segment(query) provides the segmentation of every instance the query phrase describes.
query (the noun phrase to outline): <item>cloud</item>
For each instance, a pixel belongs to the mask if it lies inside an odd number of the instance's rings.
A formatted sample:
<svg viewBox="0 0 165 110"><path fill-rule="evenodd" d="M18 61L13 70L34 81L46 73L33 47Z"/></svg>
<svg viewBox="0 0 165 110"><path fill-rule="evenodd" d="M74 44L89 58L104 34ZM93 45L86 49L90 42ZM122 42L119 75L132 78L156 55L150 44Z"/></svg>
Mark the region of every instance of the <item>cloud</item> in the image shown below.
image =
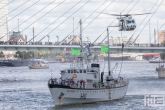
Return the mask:
<svg viewBox="0 0 165 110"><path fill-rule="evenodd" d="M71 10L65 14L64 13L69 9L75 5L79 0L65 0L60 6L59 4L64 0L57 0L53 2L55 0L41 0L33 6L26 10L25 11L26 8L32 5L39 0L31 0L24 5L23 6L19 6L25 2L25 1L20 0L16 0L12 3L8 5L9 12L10 12L16 8L19 7L18 9L9 14L9 19L13 18L9 23L9 29L12 30L18 25L17 20L18 18L20 23L24 23L20 26L20 29L25 31L23 33L30 37L28 38L29 40L31 35L32 37L32 27L34 26L36 31L35 34L40 33L37 39L36 40L40 38L50 32L50 36L54 36L59 35L60 39L61 40L73 31L73 17L74 19L74 27L76 27L80 25L78 23L80 19L84 20L88 18L83 24L83 28L91 22L91 24L84 30L85 34L82 35L88 35L91 40L93 41L97 38L95 37L98 36L105 30L107 26L113 22L115 19L115 22L111 25L115 25L118 23L115 16L110 16L103 14L97 15L105 9L104 13L108 13L119 14L125 9L125 11L121 14L132 13L148 13L153 6L156 2L155 0L140 0L138 3L138 0L124 0L125 1L117 0L109 0L100 8L94 13L92 13L106 1L106 0L92 0L88 3L76 13L72 16L69 19L68 17L77 10L89 0L83 0L76 6ZM151 20L151 30L153 30L157 25L157 21L159 21L159 26L160 26L164 23L164 19L165 15L162 14L165 10L163 3L160 7L158 11L154 15ZM146 15L142 15L144 16L134 16L132 17L136 20L137 26L140 28L136 31L135 38L143 28L151 16L152 15L147 16L145 21L143 22L141 26L140 25ZM140 41L149 43L148 29L148 25L144 28L144 32L141 33L139 37ZM113 36L120 36L120 31L119 33L118 28L117 28L110 34ZM122 32L129 37L135 32ZM152 12L156 9L161 1L162 0L158 0L158 2L155 6ZM40 12L39 11L45 7L47 5L51 3L52 1L53 3L46 8ZM62 25L55 29L61 22L65 21ZM75 33L79 35L79 29L76 29ZM105 10L106 5L107 7L109 3L114 2L106 9ZM104 33L102 37L99 39L103 39L106 35L106 33ZM34 22L36 21L37 19L37 22L31 26L27 27ZM41 34L40 32L48 26L49 26L49 28L45 29ZM56 39L57 38L53 37L49 39L51 39L55 41ZM34 16L26 22L25 22L28 18L32 17L30 16ZM50 10L54 8L54 7L58 7L51 11ZM132 2L128 7L128 4L132 1ZM10 3L13 0L9 0ZM25 10L23 13L21 13L23 10ZM57 19L59 19L55 22L53 22ZM34 14L38 12L40 13L36 14ZM93 23L91 21L94 19ZM20 12L21 14L19 15L18 15ZM54 29L54 31L50 31ZM23 29L28 28L25 30ZM111 27L110 30L112 30ZM45 16L43 15L46 14ZM89 18L87 17L90 16Z"/></svg>

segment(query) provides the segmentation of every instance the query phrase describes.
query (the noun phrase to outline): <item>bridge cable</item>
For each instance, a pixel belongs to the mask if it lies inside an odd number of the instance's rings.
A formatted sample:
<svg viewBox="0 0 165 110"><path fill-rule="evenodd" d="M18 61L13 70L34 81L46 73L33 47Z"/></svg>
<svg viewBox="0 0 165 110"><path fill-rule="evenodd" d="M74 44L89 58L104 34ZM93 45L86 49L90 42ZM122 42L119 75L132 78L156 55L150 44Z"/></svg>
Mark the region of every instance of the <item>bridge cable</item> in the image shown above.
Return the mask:
<svg viewBox="0 0 165 110"><path fill-rule="evenodd" d="M85 28L84 27L82 31L86 29L89 25L91 23L101 14L103 13L103 11L105 11L106 8L103 10L102 11L100 14L99 12L99 15L94 18L89 24L88 22L88 24ZM134 0L130 1L132 2ZM127 8L127 7L126 6L126 8Z"/></svg>
<svg viewBox="0 0 165 110"><path fill-rule="evenodd" d="M83 5L77 10L68 17L62 22L51 31L46 35L48 35L58 27L62 24L74 14L78 11L88 3L89 3L90 0ZM38 41L39 42L45 38L46 36L43 37L43 38Z"/></svg>
<svg viewBox="0 0 165 110"><path fill-rule="evenodd" d="M49 32L48 34L52 33L55 29L56 29L62 24L74 14L82 8L88 3L90 2L90 0L87 2L77 10L68 17L67 18L67 19L66 19L61 23ZM44 39L46 37L45 35Z"/></svg>
<svg viewBox="0 0 165 110"><path fill-rule="evenodd" d="M147 14L138 27L133 33L132 35L129 39L125 45L126 46L128 45L128 41L129 43L130 41L136 32L140 27L144 21L148 16L148 14ZM152 8L150 9L149 13L152 11L156 4L157 4L158 0L154 3L154 4Z"/></svg>
<svg viewBox="0 0 165 110"><path fill-rule="evenodd" d="M103 35L106 30L106 28L100 35L93 43L93 44ZM120 14L125 11L126 8L127 10L127 7L134 1L132 0L125 8L123 11L120 12ZM100 44L102 44L102 42L106 39L107 35L101 42ZM112 21L110 25L114 23L116 19L116 17L113 22ZM113 29L110 33L115 29L114 27ZM140 0L136 3L137 4ZM116 27L118 25L117 23ZM133 8L133 7L132 6L132 8Z"/></svg>
<svg viewBox="0 0 165 110"><path fill-rule="evenodd" d="M35 16L36 16L36 14L40 13L42 11L56 1L57 0L55 0L53 1L44 7L36 13L34 14L26 20L19 25L20 27L22 25L29 20ZM34 22L30 25L24 29L23 28L22 32L32 25L37 21L42 18L44 18L42 17L44 16L54 9L58 6L60 5L57 5L56 7L50 10L49 11L41 17L39 18ZM60 4L64 2L65 0L60 3ZM18 26L13 29L13 30L17 28Z"/></svg>
<svg viewBox="0 0 165 110"><path fill-rule="evenodd" d="M99 9L107 2L107 0L102 3L104 4L102 4L94 11L81 23L83 23L91 16ZM74 36L70 41L69 43L75 38ZM114 2L111 2L108 6L112 3ZM76 28L77 29L79 26ZM105 7L105 9L106 9L106 8ZM75 29L74 28L74 30L75 30ZM72 33L72 32L71 31L71 33Z"/></svg>
<svg viewBox="0 0 165 110"><path fill-rule="evenodd" d="M96 18L92 20L83 30L91 23L102 13L105 9L96 17L94 17ZM124 11L125 11L125 9L134 1L132 0L125 8L121 13ZM110 25L116 20L115 18L114 20ZM103 33L106 31L105 29ZM137 4L140 0L136 3ZM71 42L74 38L70 41ZM106 38L105 36L105 38L104 41ZM134 7L134 6L133 5L133 7ZM112 31L111 30L111 32L112 32ZM100 36L101 36L101 35L100 34ZM97 39L98 39L98 38L97 37Z"/></svg>
<svg viewBox="0 0 165 110"><path fill-rule="evenodd" d="M83 0L81 0L78 2L68 10L55 20L45 28L36 35L33 37L35 38L41 33L44 31L54 23L67 13L81 2ZM32 39L27 42L29 42L33 39L32 37Z"/></svg>
<svg viewBox="0 0 165 110"><path fill-rule="evenodd" d="M133 43L135 43L135 42L144 29L148 23L150 21L147 21L145 25L138 35L135 39ZM159 8L163 2L164 0L161 1L161 2L155 11L150 18L150 20Z"/></svg>
<svg viewBox="0 0 165 110"><path fill-rule="evenodd" d="M106 9L116 0L112 1L106 8L105 7L101 13L98 13L100 14L96 17L95 18L95 19ZM101 6L95 10L91 15L101 7ZM93 22L93 20L89 23L88 24L88 25ZM74 39L75 38L72 38L69 43ZM83 21L84 23L87 19L87 18ZM78 28L77 26L76 30ZM89 18L89 17L88 16L88 18ZM86 25L86 27L87 27L87 26ZM83 30L84 30L84 29L83 28ZM73 32L73 31L72 30L72 32Z"/></svg>
<svg viewBox="0 0 165 110"><path fill-rule="evenodd" d="M128 12L127 14L138 4L140 0L138 0ZM120 11L120 15L123 11L124 13L124 10L129 6L132 1L131 1L126 8L121 12ZM101 41L100 45L101 44L103 43L103 40L104 42L107 36ZM113 31L109 31L111 32L108 34L110 34L114 31L115 27L111 30ZM111 25L116 19L110 24ZM105 29L103 33L107 30ZM115 25L118 26L118 24Z"/></svg>
<svg viewBox="0 0 165 110"><path fill-rule="evenodd" d="M0 8L1 9L5 7L15 1L16 0L12 0L12 1L8 3L4 6Z"/></svg>
<svg viewBox="0 0 165 110"><path fill-rule="evenodd" d="M96 11L101 7L104 3L100 6L91 14L81 23L83 23ZM67 36L58 44L61 44L72 32L76 30L79 26L75 27L77 28L73 28L75 29ZM110 3L110 4L114 2L115 0ZM71 42L73 40L72 38Z"/></svg>
<svg viewBox="0 0 165 110"><path fill-rule="evenodd" d="M8 15L17 9L24 5L31 0L28 0L16 8L9 12L7 12L9 13L0 18L1 19Z"/></svg>
<svg viewBox="0 0 165 110"><path fill-rule="evenodd" d="M39 0L24 10L19 13L15 16L8 20L9 21L10 21L16 17L30 8L36 4L40 1L42 0ZM0 27L4 25L5 23L0 26Z"/></svg>
<svg viewBox="0 0 165 110"><path fill-rule="evenodd" d="M122 51L121 49L122 53L122 60L119 73L118 78L120 76L123 63L123 51L124 47L123 38L122 40ZM137 5L138 2L139 3L140 0L138 0L136 3L137 4L134 4L134 6L130 9L128 13ZM121 32L121 39L122 37L122 30Z"/></svg>
<svg viewBox="0 0 165 110"><path fill-rule="evenodd" d="M35 21L24 29L23 28L22 32L31 26L39 20L49 13L60 5L65 1L67 0L65 0L61 2L53 8L46 13ZM49 3L48 5L44 7L44 8L40 10L29 18L25 21L19 25L20 26L25 22L27 21L37 14L50 5ZM13 28L16 29L18 27L17 25L17 27ZM51 2L52 4L55 0L52 2ZM0 37L0 39L1 39L1 38Z"/></svg>

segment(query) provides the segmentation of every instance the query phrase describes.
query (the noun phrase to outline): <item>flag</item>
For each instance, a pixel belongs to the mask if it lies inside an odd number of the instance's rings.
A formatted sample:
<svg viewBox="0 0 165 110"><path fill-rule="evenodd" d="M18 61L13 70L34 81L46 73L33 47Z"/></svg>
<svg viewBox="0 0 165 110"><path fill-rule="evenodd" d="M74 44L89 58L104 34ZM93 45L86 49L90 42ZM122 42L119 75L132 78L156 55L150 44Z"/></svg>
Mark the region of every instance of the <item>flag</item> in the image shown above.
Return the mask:
<svg viewBox="0 0 165 110"><path fill-rule="evenodd" d="M81 52L81 50L79 50L81 49L71 48L72 55L79 55Z"/></svg>
<svg viewBox="0 0 165 110"><path fill-rule="evenodd" d="M65 46L64 51L68 51L70 49L66 47Z"/></svg>
<svg viewBox="0 0 165 110"><path fill-rule="evenodd" d="M90 51L90 47L89 49L90 45L89 44L85 46L86 51L88 52L88 56L92 55L91 54Z"/></svg>
<svg viewBox="0 0 165 110"><path fill-rule="evenodd" d="M107 54L108 50L108 46L101 46L101 52L106 52Z"/></svg>
<svg viewBox="0 0 165 110"><path fill-rule="evenodd" d="M90 52L89 45L86 45L85 48L87 52Z"/></svg>

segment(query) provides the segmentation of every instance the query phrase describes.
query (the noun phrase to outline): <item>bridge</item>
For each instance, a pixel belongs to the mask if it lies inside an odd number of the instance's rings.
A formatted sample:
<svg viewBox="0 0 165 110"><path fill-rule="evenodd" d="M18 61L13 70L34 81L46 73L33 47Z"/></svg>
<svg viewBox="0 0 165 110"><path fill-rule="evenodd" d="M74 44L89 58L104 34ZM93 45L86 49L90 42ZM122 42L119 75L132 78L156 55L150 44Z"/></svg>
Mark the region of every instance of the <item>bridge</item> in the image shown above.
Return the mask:
<svg viewBox="0 0 165 110"><path fill-rule="evenodd" d="M76 45L0 45L0 50L3 51L53 51L60 52L64 51L65 48L80 48L80 46ZM146 46L128 46L124 47L124 52L133 53L161 53L165 52L165 48L164 46L158 47L154 46L156 47ZM110 49L110 52L121 52L121 46L117 46L111 45L109 49ZM100 52L100 48L102 47L99 46L94 46L90 48L91 50L91 52Z"/></svg>

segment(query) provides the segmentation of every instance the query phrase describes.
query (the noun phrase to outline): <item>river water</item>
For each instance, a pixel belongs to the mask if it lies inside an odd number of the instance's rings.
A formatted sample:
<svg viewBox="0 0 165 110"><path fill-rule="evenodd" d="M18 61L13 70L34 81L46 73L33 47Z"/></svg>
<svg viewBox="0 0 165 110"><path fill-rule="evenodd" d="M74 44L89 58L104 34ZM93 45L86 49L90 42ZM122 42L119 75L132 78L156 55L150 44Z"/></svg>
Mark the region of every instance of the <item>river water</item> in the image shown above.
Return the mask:
<svg viewBox="0 0 165 110"><path fill-rule="evenodd" d="M165 110L165 106L153 107L146 107L144 104L144 94L165 94L165 79L158 79L157 74L155 70L158 64L151 64L146 61L123 61L122 67L120 75L130 79L130 83L129 85L127 94L125 98L121 100L113 102L103 102L92 104L74 105L68 106L54 107L53 100L51 96L47 86L47 82L50 77L60 77L59 72L62 69L69 67L69 63L58 63L50 64L50 69L40 69L36 70L34 69L30 69L27 67L0 67L0 110ZM119 60L118 64L118 68L113 73L116 78L120 71L121 66L121 62ZM104 62L100 62L101 67L101 71L107 71L107 65ZM116 62L112 62L111 67L113 67ZM105 64L105 68L104 65Z"/></svg>

